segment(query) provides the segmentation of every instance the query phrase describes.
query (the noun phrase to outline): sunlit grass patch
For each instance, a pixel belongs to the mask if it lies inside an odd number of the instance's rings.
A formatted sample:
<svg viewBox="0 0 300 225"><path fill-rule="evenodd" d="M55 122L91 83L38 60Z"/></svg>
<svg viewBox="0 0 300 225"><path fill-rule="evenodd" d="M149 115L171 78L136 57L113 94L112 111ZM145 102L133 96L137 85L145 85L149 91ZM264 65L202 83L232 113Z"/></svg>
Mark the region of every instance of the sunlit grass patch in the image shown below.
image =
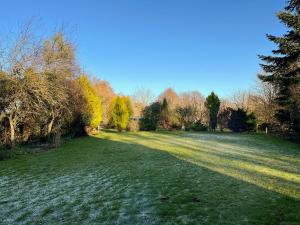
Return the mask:
<svg viewBox="0 0 300 225"><path fill-rule="evenodd" d="M104 132L97 136L73 140L57 150L33 155L20 156L16 159L0 162L0 224L91 224L95 223L108 224L270 224L300 224L300 147L287 142L261 135L248 135L176 132L148 132L124 133Z"/></svg>

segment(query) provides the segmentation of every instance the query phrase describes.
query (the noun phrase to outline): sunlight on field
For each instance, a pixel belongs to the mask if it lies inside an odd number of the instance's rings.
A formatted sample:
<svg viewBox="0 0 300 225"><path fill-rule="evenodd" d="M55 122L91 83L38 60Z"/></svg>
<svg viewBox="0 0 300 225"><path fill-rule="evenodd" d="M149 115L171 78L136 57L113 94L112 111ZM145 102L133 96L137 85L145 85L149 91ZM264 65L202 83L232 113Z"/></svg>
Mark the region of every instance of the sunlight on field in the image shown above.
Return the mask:
<svg viewBox="0 0 300 225"><path fill-rule="evenodd" d="M0 224L120 224L124 225L141 224L199 224L212 225L219 224L230 225L234 224L247 225L285 224L290 225L299 224L300 196L299 164L300 158L299 146L280 140L259 135L195 133L181 132L155 132L119 133L108 131L92 137L74 139L55 150L32 155L23 155L17 158L0 162Z"/></svg>
<svg viewBox="0 0 300 225"><path fill-rule="evenodd" d="M181 136L173 135L150 134L140 132L140 133L124 135L120 140L117 136L118 141L140 144L152 148L168 152L180 159L225 175L254 184L260 187L286 195L300 200L300 152L291 151L294 149L279 149L280 146L273 145L271 141L265 142L260 138L251 142L247 141L247 136L208 134L196 134L192 133ZM292 148L297 146L291 145Z"/></svg>

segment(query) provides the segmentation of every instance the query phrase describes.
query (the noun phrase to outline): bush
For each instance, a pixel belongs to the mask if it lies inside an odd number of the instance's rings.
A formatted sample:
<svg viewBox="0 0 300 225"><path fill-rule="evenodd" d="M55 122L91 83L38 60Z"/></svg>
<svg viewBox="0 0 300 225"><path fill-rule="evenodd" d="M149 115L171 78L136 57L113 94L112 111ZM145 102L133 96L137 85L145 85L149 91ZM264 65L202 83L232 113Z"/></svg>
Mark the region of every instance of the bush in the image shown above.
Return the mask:
<svg viewBox="0 0 300 225"><path fill-rule="evenodd" d="M23 152L19 149L13 149L9 147L11 146L6 146L0 145L0 161L2 160L14 158L18 155L16 154L20 154L25 153Z"/></svg>
<svg viewBox="0 0 300 225"><path fill-rule="evenodd" d="M132 132L138 131L140 130L139 121L137 120L130 120L128 123L127 127L127 131L134 131Z"/></svg>
<svg viewBox="0 0 300 225"><path fill-rule="evenodd" d="M242 109L238 108L237 110L231 110L231 114L230 119L228 123L228 128L234 132L238 132L253 131L255 127L256 123L256 119L253 113L249 113L246 111Z"/></svg>
<svg viewBox="0 0 300 225"><path fill-rule="evenodd" d="M182 128L183 127L179 124L177 123L174 123L170 124L170 125L169 129L172 130L181 130Z"/></svg>
<svg viewBox="0 0 300 225"><path fill-rule="evenodd" d="M201 121L196 121L198 122L194 123L191 129L194 131L207 131L207 126L202 123Z"/></svg>
<svg viewBox="0 0 300 225"><path fill-rule="evenodd" d="M71 125L71 129L70 129L74 136L77 137L86 136L87 134L85 127L85 123L81 115L78 115L74 120Z"/></svg>
<svg viewBox="0 0 300 225"><path fill-rule="evenodd" d="M143 111L143 117L140 121L140 126L141 130L149 131L154 130L156 130L159 124L160 118L161 108L161 104L158 102L154 102L156 103L152 103L151 105L146 107Z"/></svg>
<svg viewBox="0 0 300 225"><path fill-rule="evenodd" d="M16 153L13 149L9 149L2 147L0 147L0 161L7 159L16 157Z"/></svg>
<svg viewBox="0 0 300 225"><path fill-rule="evenodd" d="M120 97L118 96L111 102L110 107L110 119L109 123L112 127L117 129L120 132L125 129L126 129L127 126L129 121L129 117L131 112L129 112L130 110L128 107L129 102L127 97Z"/></svg>
<svg viewBox="0 0 300 225"><path fill-rule="evenodd" d="M185 131L207 131L208 129L208 127L202 123L200 122L202 121L198 121L194 123L190 123L188 124L184 127L185 129Z"/></svg>

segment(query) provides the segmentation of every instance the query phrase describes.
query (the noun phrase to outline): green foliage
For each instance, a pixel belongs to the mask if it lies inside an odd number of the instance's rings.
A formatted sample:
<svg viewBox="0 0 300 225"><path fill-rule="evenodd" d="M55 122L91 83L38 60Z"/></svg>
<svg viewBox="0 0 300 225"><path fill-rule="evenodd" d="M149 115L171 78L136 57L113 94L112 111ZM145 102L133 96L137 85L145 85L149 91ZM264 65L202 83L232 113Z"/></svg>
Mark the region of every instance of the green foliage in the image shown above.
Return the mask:
<svg viewBox="0 0 300 225"><path fill-rule="evenodd" d="M267 35L267 38L278 46L278 49L272 51L274 55L266 56L261 55L260 58L265 62L261 66L267 74L259 75L260 79L273 85L278 88L276 101L279 106L276 115L277 119L282 124L282 128L287 127L287 130L300 132L300 106L298 100L300 97L300 93L293 94L293 89L300 88L300 67L299 63L300 49L300 22L299 24L300 18L300 0L290 0L287 5L284 11L278 13L278 19L290 29L284 36L278 37L271 35Z"/></svg>
<svg viewBox="0 0 300 225"><path fill-rule="evenodd" d="M1 148L0 146L0 161L7 159L8 159L16 157L16 153L12 150L10 149L6 149L3 147Z"/></svg>
<svg viewBox="0 0 300 225"><path fill-rule="evenodd" d="M192 126L191 129L191 130L196 131L207 131L208 127L207 129L207 126L200 121L195 122Z"/></svg>
<svg viewBox="0 0 300 225"><path fill-rule="evenodd" d="M111 102L110 109L110 124L114 127L120 132L125 129L126 129L129 119L130 108L129 110L128 105L128 98L126 97L122 97L118 96Z"/></svg>
<svg viewBox="0 0 300 225"><path fill-rule="evenodd" d="M185 130L188 131L207 131L208 127L200 121L195 121L197 122L189 123L185 126Z"/></svg>
<svg viewBox="0 0 300 225"><path fill-rule="evenodd" d="M168 129L170 126L171 115L171 111L167 100L168 99L164 98L161 106L161 120L162 126L164 129Z"/></svg>
<svg viewBox="0 0 300 225"><path fill-rule="evenodd" d="M87 76L83 75L79 78L83 94L86 105L86 107L83 111L83 120L86 126L90 127L95 129L96 127L97 129L100 124L102 119L102 108L100 99L96 94Z"/></svg>
<svg viewBox="0 0 300 225"><path fill-rule="evenodd" d="M86 136L87 134L85 127L86 125L82 117L82 115L76 115L70 126L71 128L71 134L75 136L75 137L79 137Z"/></svg>
<svg viewBox="0 0 300 225"><path fill-rule="evenodd" d="M134 113L132 103L130 97L126 96L128 97L123 97L128 111L128 114L129 118L133 116Z"/></svg>
<svg viewBox="0 0 300 225"><path fill-rule="evenodd" d="M228 123L228 128L235 132L239 132L252 131L254 130L256 123L256 119L254 114L253 113L249 113L246 111L240 108L239 108L236 110L231 109L231 113L229 122Z"/></svg>
<svg viewBox="0 0 300 225"><path fill-rule="evenodd" d="M206 100L205 105L208 110L209 114L209 125L210 129L215 130L215 129L217 125L217 118L220 106L220 100L217 95L213 92L206 98Z"/></svg>
<svg viewBox="0 0 300 225"><path fill-rule="evenodd" d="M159 124L161 115L161 109L162 107L160 102L155 102L145 108L142 113L142 118L140 121L140 129L143 130L149 131L154 130L156 130Z"/></svg>

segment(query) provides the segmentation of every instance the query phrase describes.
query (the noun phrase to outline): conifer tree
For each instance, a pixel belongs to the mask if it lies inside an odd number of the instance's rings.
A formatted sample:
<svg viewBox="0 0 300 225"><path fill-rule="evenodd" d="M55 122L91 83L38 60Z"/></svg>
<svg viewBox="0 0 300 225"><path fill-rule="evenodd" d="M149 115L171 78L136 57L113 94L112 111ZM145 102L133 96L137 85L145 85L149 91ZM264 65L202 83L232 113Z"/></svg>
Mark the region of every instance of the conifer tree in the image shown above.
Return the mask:
<svg viewBox="0 0 300 225"><path fill-rule="evenodd" d="M86 126L93 128L98 128L102 120L102 107L100 99L96 94L87 76L82 75L80 78L80 82L84 99L85 103L86 103L86 107L83 112L83 119Z"/></svg>
<svg viewBox="0 0 300 225"><path fill-rule="evenodd" d="M170 110L168 102L166 98L164 98L162 103L161 110L161 118L162 126L164 129L168 129L170 125Z"/></svg>
<svg viewBox="0 0 300 225"><path fill-rule="evenodd" d="M127 97L123 97L124 100L127 107L128 113L129 118L133 116L134 114L133 107L130 97L126 96Z"/></svg>
<svg viewBox="0 0 300 225"><path fill-rule="evenodd" d="M276 101L279 107L276 114L277 119L283 126L288 128L288 130L296 131L300 131L300 113L299 111L300 107L296 100L300 98L299 88L300 82L300 18L299 14L300 10L300 0L290 0L284 10L277 15L280 21L287 26L289 30L285 35L278 37L271 35L267 35L268 39L278 45L278 49L272 51L273 55L269 56L260 55L259 57L265 62L261 65L266 74L267 75L259 75L260 79L273 85L274 85L277 90L277 94Z"/></svg>
<svg viewBox="0 0 300 225"><path fill-rule="evenodd" d="M206 100L205 105L208 110L209 114L209 125L210 129L215 130L217 125L217 118L220 106L220 100L217 95L213 92L206 98Z"/></svg>
<svg viewBox="0 0 300 225"><path fill-rule="evenodd" d="M110 108L110 113L111 115L110 120L110 124L112 125L120 132L126 128L128 123L129 117L129 112L126 98L125 97L121 97L117 96L112 102Z"/></svg>
<svg viewBox="0 0 300 225"><path fill-rule="evenodd" d="M145 130L149 131L152 130L156 130L159 124L161 115L161 103L159 102L155 102L150 105L144 108L142 115L143 115L141 120L140 123L141 130Z"/></svg>

